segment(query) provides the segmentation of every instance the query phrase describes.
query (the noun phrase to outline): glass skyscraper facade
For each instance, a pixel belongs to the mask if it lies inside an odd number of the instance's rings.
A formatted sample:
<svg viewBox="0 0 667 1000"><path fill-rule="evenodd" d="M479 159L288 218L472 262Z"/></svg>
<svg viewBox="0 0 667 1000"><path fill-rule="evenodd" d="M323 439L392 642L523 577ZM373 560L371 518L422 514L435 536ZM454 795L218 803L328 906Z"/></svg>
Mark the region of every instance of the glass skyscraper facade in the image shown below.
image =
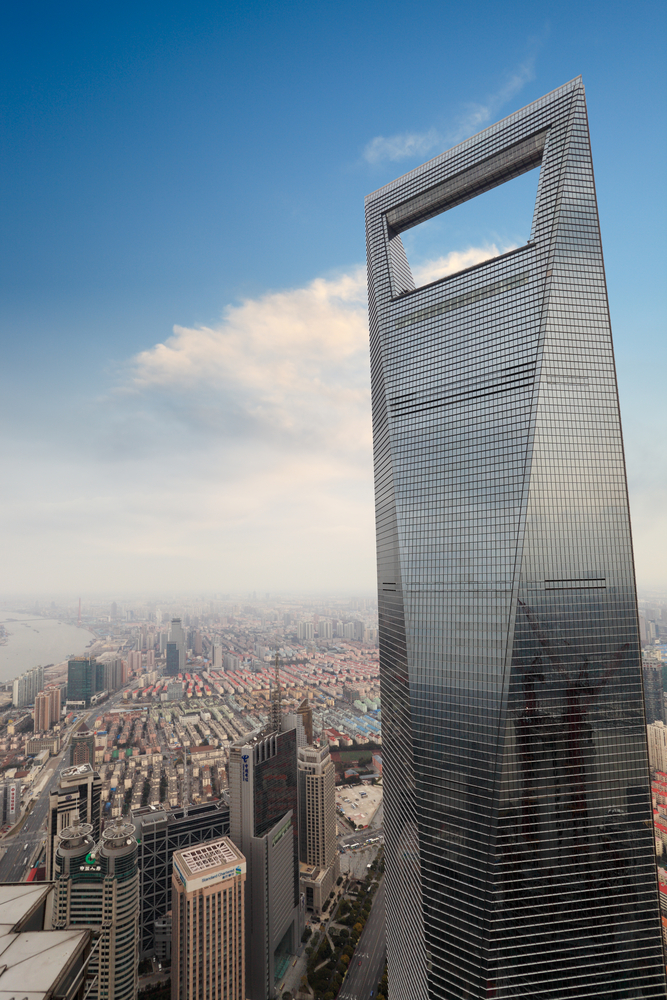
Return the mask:
<svg viewBox="0 0 667 1000"><path fill-rule="evenodd" d="M391 1000L664 997L665 979L652 831L634 572L616 379L583 83L578 78L368 196L366 201L375 466L387 872L387 931ZM416 289L400 233L536 167L540 172L530 239L518 249Z"/></svg>

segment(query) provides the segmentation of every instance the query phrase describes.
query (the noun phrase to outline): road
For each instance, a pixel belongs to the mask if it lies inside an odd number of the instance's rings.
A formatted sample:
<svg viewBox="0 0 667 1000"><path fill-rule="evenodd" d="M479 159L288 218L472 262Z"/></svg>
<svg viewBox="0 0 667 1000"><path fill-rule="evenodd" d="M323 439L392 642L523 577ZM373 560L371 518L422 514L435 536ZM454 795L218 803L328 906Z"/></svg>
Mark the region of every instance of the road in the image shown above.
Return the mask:
<svg viewBox="0 0 667 1000"><path fill-rule="evenodd" d="M385 890L384 877L382 877L367 921L353 956L350 969L341 988L338 1000L367 1000L376 994L378 981L381 977L386 955L385 904Z"/></svg>
<svg viewBox="0 0 667 1000"><path fill-rule="evenodd" d="M40 847L45 840L49 798L49 790L58 779L60 774L69 764L69 747L50 760L46 767L52 775L34 801L31 809L15 832L11 831L0 843L0 882L15 882L22 881L27 877L32 860L38 856ZM95 708L85 719L85 725L90 726L100 711L108 711L120 702L121 694ZM43 780L43 773L36 780Z"/></svg>

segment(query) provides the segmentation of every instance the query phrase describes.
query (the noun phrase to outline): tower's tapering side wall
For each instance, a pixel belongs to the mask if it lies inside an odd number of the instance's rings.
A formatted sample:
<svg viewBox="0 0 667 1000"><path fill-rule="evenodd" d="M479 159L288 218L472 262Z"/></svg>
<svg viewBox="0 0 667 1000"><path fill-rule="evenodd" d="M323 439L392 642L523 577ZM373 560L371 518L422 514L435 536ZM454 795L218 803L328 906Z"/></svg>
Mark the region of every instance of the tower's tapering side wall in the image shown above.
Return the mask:
<svg viewBox="0 0 667 1000"><path fill-rule="evenodd" d="M391 1000L548 996L552 998L636 996L663 997L665 984L652 839L632 551L615 372L583 86L579 78L369 196L367 214L387 852L387 926ZM530 241L513 252L416 290L399 236L406 229L539 165L540 176Z"/></svg>

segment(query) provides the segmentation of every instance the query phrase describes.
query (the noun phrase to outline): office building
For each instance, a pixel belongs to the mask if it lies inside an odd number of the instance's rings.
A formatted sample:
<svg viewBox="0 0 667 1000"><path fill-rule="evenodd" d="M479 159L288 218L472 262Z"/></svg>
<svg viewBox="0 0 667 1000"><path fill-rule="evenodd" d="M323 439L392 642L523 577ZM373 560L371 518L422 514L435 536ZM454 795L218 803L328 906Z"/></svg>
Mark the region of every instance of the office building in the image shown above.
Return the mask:
<svg viewBox="0 0 667 1000"><path fill-rule="evenodd" d="M172 1000L246 1000L245 985L245 896L246 860L229 838L223 838L176 852L173 863L172 965Z"/></svg>
<svg viewBox="0 0 667 1000"><path fill-rule="evenodd" d="M136 1000L138 985L139 876L137 864L137 845L134 826L121 818L105 829L100 843L96 844L92 825L82 823L75 816L72 824L62 829L55 856L54 927L61 928L83 925L96 927L100 940L88 967L88 1000Z"/></svg>
<svg viewBox="0 0 667 1000"><path fill-rule="evenodd" d="M268 730L251 735L231 745L229 762L230 838L245 857L247 864L246 899L246 993L249 1000L267 1000L281 980L298 948L304 920L304 903L299 891L296 730L280 733Z"/></svg>
<svg viewBox="0 0 667 1000"><path fill-rule="evenodd" d="M646 718L648 725L657 721L665 722L662 675L662 667L660 663L644 663L643 669L644 694Z"/></svg>
<svg viewBox="0 0 667 1000"><path fill-rule="evenodd" d="M507 997L664 996L665 980L652 835L637 612L621 429L584 90L578 78L371 194L366 200L375 469L382 709L388 972L392 1000ZM417 288L399 234L538 166L540 170L531 234L524 245L485 262ZM610 878L610 855L618 859L619 870Z"/></svg>
<svg viewBox="0 0 667 1000"><path fill-rule="evenodd" d="M70 749L70 763L72 767L78 767L79 765L90 764L94 769L95 763L95 733L83 725L79 730L72 735Z"/></svg>
<svg viewBox="0 0 667 1000"><path fill-rule="evenodd" d="M188 807L187 813L182 809L172 811L147 809L138 810L132 818L136 824L139 844L140 894L141 901L140 950L142 958L157 955L157 924L172 910L172 859L175 851L188 848L194 844L216 840L229 834L229 808L223 801Z"/></svg>
<svg viewBox="0 0 667 1000"><path fill-rule="evenodd" d="M154 946L154 954L157 961L161 963L171 962L172 919L171 910L166 916L155 919L154 930L155 939Z"/></svg>
<svg viewBox="0 0 667 1000"><path fill-rule="evenodd" d="M50 789L46 841L46 880L54 878L55 852L62 829L71 826L76 815L82 824L90 824L93 829L92 834L96 841L100 838L101 794L101 778L89 763L68 768L61 773L58 785Z"/></svg>
<svg viewBox="0 0 667 1000"><path fill-rule="evenodd" d="M92 698L98 690L97 684L98 678L98 665L95 659L84 657L74 657L68 661L67 701L85 703L86 708L90 706Z"/></svg>
<svg viewBox="0 0 667 1000"><path fill-rule="evenodd" d="M298 748L297 755L300 881L306 908L321 914L323 906L334 886L339 873L339 859L336 836L335 769L328 746L320 748L307 746Z"/></svg>
<svg viewBox="0 0 667 1000"><path fill-rule="evenodd" d="M175 676L185 670L187 658L186 643L186 635L181 622L181 618L174 618L171 622L168 639L166 646L166 674L170 676Z"/></svg>
<svg viewBox="0 0 667 1000"><path fill-rule="evenodd" d="M72 928L54 929L52 920L54 893L53 883L34 882L30 883L0 883L0 935L2 939L2 964L0 996L5 1000L73 1000L85 1000L87 990L88 968L95 941L94 933L88 928Z"/></svg>
<svg viewBox="0 0 667 1000"><path fill-rule="evenodd" d="M48 749L51 756L55 756L60 752L61 746L61 740L59 735L53 735L49 736L36 736L26 741L26 755L36 755Z"/></svg>
<svg viewBox="0 0 667 1000"><path fill-rule="evenodd" d="M23 674L13 682L12 700L14 707L19 708L25 707L34 703L38 693L44 688L44 671L42 666L37 666Z"/></svg>
<svg viewBox="0 0 667 1000"><path fill-rule="evenodd" d="M22 784L20 780L11 779L0 784L0 817L2 826L7 825L11 826L17 821L20 815L21 797Z"/></svg>
<svg viewBox="0 0 667 1000"><path fill-rule="evenodd" d="M295 728L297 735L297 748L312 744L313 740L313 724L312 711L308 699L305 699L294 712L289 712L280 716L280 727L282 732L286 732Z"/></svg>

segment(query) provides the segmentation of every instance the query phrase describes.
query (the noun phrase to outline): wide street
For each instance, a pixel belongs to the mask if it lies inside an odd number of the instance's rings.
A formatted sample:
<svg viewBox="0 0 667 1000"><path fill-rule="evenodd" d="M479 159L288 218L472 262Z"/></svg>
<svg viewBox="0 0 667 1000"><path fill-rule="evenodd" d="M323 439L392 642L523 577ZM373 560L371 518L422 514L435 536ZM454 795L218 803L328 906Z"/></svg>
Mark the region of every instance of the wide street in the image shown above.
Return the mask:
<svg viewBox="0 0 667 1000"><path fill-rule="evenodd" d="M376 994L378 981L381 977L386 954L385 911L385 883L382 877L367 921L354 953L349 970L339 994L339 1000L368 1000Z"/></svg>
<svg viewBox="0 0 667 1000"><path fill-rule="evenodd" d="M51 777L44 782L44 771L36 779L38 787L43 781L44 786L34 799L27 814L21 822L0 841L0 882L13 882L22 881L27 877L31 864L39 855L46 836L46 822L49 800L49 790L58 779L59 775L69 764L69 746L58 755L50 760L45 769ZM123 699L120 693L96 708L85 718L85 725L90 726L100 711L108 711Z"/></svg>

